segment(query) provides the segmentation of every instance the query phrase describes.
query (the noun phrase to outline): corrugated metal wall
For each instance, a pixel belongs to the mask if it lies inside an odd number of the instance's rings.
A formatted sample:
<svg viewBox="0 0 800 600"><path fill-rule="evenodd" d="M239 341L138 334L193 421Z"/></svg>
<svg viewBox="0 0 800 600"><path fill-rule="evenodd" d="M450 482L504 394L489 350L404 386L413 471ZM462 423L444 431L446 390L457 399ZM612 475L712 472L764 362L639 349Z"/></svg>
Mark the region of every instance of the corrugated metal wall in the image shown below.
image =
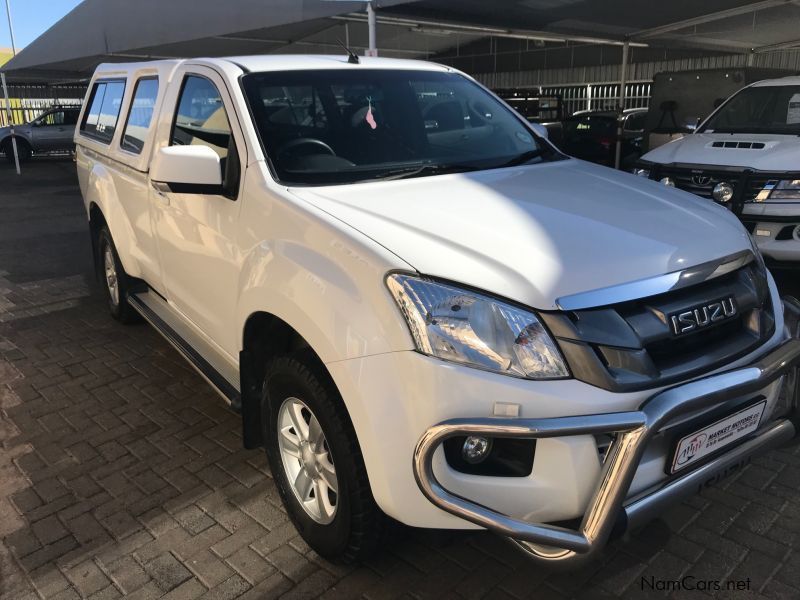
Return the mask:
<svg viewBox="0 0 800 600"><path fill-rule="evenodd" d="M530 87L612 82L620 80L620 67L617 63L603 65L556 69L486 73L480 73L473 75L489 87L503 88ZM634 63L629 66L628 77L629 81L650 81L656 73L668 71L680 71L700 69L731 68L748 66L749 56L744 54L737 54ZM764 68L776 68L800 71L800 49L752 55L752 61L749 65Z"/></svg>
<svg viewBox="0 0 800 600"><path fill-rule="evenodd" d="M543 93L560 95L563 99L566 113L589 109L599 110L612 109L618 104L619 92L620 64L604 64L600 65L553 69L544 69L521 71L481 73L473 75L490 88L503 89L532 87L541 89ZM739 54L684 58L669 60L641 62L630 64L627 78L631 82L626 88L626 108L647 107L650 94L650 82L658 72L684 71L702 69L753 67L783 69L800 72L800 49L771 52L753 55Z"/></svg>

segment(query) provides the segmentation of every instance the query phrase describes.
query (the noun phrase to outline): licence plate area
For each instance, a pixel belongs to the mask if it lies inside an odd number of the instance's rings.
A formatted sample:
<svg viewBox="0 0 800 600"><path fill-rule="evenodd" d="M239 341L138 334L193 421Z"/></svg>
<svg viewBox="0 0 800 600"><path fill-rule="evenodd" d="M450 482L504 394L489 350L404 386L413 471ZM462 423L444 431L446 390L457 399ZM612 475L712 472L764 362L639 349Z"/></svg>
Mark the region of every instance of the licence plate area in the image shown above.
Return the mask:
<svg viewBox="0 0 800 600"><path fill-rule="evenodd" d="M669 473L673 474L687 467L720 450L755 431L759 426L767 401L764 400L746 407L682 438L677 442L673 456Z"/></svg>

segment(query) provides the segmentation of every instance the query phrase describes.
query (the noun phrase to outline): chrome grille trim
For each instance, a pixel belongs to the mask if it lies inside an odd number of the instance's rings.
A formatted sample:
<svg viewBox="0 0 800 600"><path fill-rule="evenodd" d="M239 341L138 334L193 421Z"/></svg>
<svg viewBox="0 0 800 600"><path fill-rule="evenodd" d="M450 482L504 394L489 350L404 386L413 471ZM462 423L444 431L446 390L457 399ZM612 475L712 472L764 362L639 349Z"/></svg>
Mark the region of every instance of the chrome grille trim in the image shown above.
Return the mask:
<svg viewBox="0 0 800 600"><path fill-rule="evenodd" d="M756 259L751 250L745 250L715 260L682 270L635 281L565 296L556 299L556 305L558 309L567 311L594 308L633 300L637 300L683 288L716 278L736 270Z"/></svg>

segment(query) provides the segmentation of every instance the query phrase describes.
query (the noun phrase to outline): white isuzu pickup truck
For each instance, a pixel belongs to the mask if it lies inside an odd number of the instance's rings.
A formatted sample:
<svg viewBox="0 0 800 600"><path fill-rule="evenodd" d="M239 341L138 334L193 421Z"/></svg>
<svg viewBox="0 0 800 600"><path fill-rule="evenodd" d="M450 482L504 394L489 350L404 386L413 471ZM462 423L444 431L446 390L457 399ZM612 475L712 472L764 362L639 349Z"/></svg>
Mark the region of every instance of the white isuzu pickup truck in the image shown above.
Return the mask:
<svg viewBox="0 0 800 600"><path fill-rule="evenodd" d="M126 323L141 315L166 337L242 417L243 443L248 449L264 445L278 490L302 537L321 555L355 561L376 548L387 516L415 527L489 530L509 539L536 560L567 565L595 557L610 537L662 513L665 507L742 466L751 456L797 438L796 369L800 356L797 301L781 297L751 237L730 211L688 193L564 156L521 116L468 76L449 68L424 62L335 56L259 56L102 65L96 69L76 132L77 166L98 269L113 317Z"/></svg>
<svg viewBox="0 0 800 600"><path fill-rule="evenodd" d="M643 156L637 173L715 201L730 208L737 214L754 237L762 253L774 266L796 268L800 263L800 137L800 77L794 76L756 82L732 95L691 134L656 149Z"/></svg>

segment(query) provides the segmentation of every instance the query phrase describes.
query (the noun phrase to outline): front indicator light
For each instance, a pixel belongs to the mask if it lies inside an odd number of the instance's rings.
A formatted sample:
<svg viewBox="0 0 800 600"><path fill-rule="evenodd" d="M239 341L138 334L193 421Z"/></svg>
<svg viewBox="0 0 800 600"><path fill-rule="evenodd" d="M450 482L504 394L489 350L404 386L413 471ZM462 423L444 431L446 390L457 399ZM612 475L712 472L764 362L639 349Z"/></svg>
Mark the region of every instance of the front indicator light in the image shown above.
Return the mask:
<svg viewBox="0 0 800 600"><path fill-rule="evenodd" d="M722 203L727 203L733 198L734 190L733 186L729 183L724 181L717 184L713 189L712 196L715 201Z"/></svg>
<svg viewBox="0 0 800 600"><path fill-rule="evenodd" d="M570 376L567 367L554 341L533 312L481 293L414 276L402 274L389 274L387 284L408 325L418 351L441 359L503 374L532 379L556 379Z"/></svg>

